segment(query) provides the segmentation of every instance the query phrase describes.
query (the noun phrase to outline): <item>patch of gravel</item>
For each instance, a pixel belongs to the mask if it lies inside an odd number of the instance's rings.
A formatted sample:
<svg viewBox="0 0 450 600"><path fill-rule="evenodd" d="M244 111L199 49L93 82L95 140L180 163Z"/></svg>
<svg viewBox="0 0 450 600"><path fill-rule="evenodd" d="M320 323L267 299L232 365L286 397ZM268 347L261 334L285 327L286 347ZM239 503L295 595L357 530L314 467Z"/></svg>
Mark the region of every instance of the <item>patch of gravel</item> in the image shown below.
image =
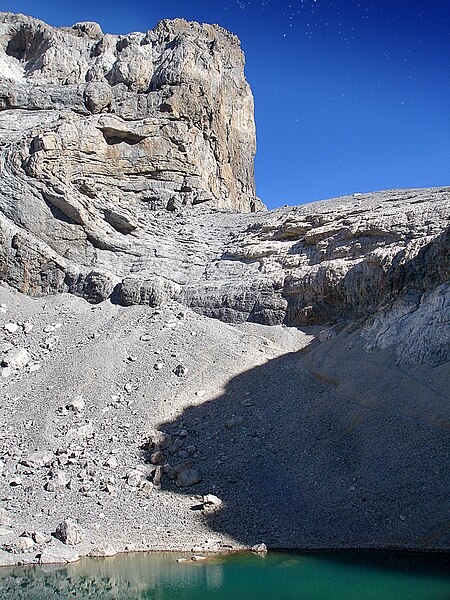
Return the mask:
<svg viewBox="0 0 450 600"><path fill-rule="evenodd" d="M358 332L342 331L336 337L316 328L302 329L246 324L238 326L203 317L174 303L158 309L139 306L125 308L106 302L93 306L78 297L63 295L32 299L2 285L0 289L0 347L3 357L13 349L26 351L29 360L1 377L0 508L0 563L68 562L85 555L103 556L129 550L194 550L228 551L266 543L270 548L377 547L442 548L447 545L444 531L445 448L448 435L442 424L442 368L422 367L413 373L409 367L397 367L388 351L364 352L364 340ZM389 398L373 381L386 367L403 378L403 389ZM432 392L427 415L412 411L411 389L417 392L420 378ZM366 374L374 393L363 393Z"/></svg>

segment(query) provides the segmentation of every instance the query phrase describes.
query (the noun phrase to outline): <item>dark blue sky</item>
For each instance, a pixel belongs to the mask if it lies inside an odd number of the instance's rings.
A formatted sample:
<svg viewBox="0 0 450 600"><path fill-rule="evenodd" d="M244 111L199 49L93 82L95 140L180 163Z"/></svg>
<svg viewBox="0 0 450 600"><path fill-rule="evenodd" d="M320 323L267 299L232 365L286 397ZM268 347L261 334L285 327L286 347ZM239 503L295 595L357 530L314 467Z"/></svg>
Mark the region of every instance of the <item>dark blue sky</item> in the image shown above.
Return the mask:
<svg viewBox="0 0 450 600"><path fill-rule="evenodd" d="M239 35L247 58L246 74L255 95L258 138L256 177L258 194L269 207L299 203L351 193L398 187L420 187L450 184L450 78L449 27L450 5L448 0L249 0L136 0L127 3L122 1L0 0L0 9L29 14L54 25L68 25L81 20L98 21L106 33L121 33L152 28L162 18L183 17L190 20L218 23Z"/></svg>

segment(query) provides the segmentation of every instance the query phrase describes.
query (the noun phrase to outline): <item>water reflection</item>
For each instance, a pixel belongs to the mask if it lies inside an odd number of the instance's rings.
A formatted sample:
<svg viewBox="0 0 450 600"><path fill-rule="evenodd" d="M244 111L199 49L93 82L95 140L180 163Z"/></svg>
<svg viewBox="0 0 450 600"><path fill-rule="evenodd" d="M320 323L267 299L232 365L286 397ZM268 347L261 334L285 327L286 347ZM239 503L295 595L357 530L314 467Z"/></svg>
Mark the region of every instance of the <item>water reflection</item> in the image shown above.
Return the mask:
<svg viewBox="0 0 450 600"><path fill-rule="evenodd" d="M450 597L450 582L443 556L343 552L339 553L319 553L311 555L271 553L265 558L252 555L236 555L225 557L213 557L203 562L176 562L181 555L173 553L132 554L103 559L85 559L71 565L13 568L0 569L0 598L10 600L86 599L105 600L203 600L269 600L394 600L442 600Z"/></svg>
<svg viewBox="0 0 450 600"><path fill-rule="evenodd" d="M76 563L65 565L45 565L38 567L20 567L0 570L0 597L17 600L27 599L70 598L79 599L94 598L98 600L109 599L132 600L146 598L167 598L167 590L202 588L212 591L221 587L223 583L223 566L220 558L212 558L205 562L197 562L177 563L178 555L167 553L141 554L137 553L102 559L84 559Z"/></svg>

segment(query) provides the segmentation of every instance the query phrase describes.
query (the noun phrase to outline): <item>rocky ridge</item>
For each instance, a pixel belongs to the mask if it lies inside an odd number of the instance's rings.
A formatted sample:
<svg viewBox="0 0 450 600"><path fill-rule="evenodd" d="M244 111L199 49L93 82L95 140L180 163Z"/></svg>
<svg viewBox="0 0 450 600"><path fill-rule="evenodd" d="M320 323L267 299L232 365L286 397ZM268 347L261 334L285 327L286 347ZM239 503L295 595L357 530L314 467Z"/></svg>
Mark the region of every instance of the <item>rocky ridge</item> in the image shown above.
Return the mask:
<svg viewBox="0 0 450 600"><path fill-rule="evenodd" d="M0 14L0 389L2 414L0 460L0 563L67 561L86 554L102 556L133 549L222 550L257 547L394 547L418 549L448 549L445 497L448 416L445 403L449 345L448 226L450 188L399 190L362 194L265 212L255 194L252 169L255 146L252 97L243 73L243 58L237 38L217 26L165 20L148 32L111 37L92 22L56 29L28 16Z"/></svg>

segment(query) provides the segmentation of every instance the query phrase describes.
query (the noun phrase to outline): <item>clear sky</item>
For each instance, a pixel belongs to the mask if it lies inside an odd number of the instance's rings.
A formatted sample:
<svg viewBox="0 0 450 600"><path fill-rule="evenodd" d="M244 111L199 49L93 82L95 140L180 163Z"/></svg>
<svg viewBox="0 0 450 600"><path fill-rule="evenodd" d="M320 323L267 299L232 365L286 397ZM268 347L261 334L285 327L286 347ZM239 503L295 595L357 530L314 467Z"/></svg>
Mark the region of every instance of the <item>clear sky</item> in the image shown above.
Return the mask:
<svg viewBox="0 0 450 600"><path fill-rule="evenodd" d="M270 208L284 204L296 204L351 193L403 187L450 185L450 72L449 31L450 4L448 0L213 0L79 0L75 2L56 0L0 1L0 9L29 14L58 27L86 19L99 22L106 33L120 33L150 29L162 18L182 17L191 20L218 23L239 35L247 59L246 74L255 95L258 148L256 160L257 193Z"/></svg>

